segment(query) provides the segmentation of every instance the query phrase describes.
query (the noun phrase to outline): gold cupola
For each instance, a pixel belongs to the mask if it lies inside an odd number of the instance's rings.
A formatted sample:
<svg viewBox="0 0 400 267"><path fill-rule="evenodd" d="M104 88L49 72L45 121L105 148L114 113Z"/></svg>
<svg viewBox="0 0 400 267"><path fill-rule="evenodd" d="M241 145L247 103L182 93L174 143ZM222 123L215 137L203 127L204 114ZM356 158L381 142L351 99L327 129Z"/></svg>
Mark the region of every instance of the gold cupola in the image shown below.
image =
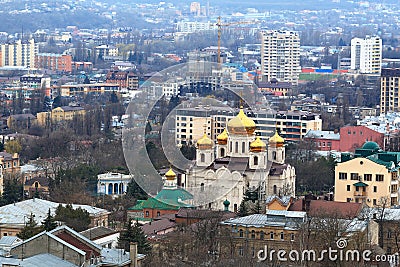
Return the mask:
<svg viewBox="0 0 400 267"><path fill-rule="evenodd" d="M283 138L279 135L277 131L276 131L274 135L269 139L269 145L275 147L282 147L284 143L284 138Z"/></svg>
<svg viewBox="0 0 400 267"><path fill-rule="evenodd" d="M227 143L228 138L228 134L225 128L224 131L220 134L217 136L217 141L219 145L226 145Z"/></svg>
<svg viewBox="0 0 400 267"><path fill-rule="evenodd" d="M254 141L250 143L250 151L253 152L262 152L266 151L266 143L262 141L258 136Z"/></svg>
<svg viewBox="0 0 400 267"><path fill-rule="evenodd" d="M204 135L197 141L197 145L198 149L202 150L206 150L214 148L213 147L213 141L208 137L206 133L204 133Z"/></svg>
<svg viewBox="0 0 400 267"><path fill-rule="evenodd" d="M165 174L166 179L172 181L170 180L175 180L176 176L175 172L171 169L173 168L170 168Z"/></svg>
<svg viewBox="0 0 400 267"><path fill-rule="evenodd" d="M246 116L244 112L242 106L237 116L233 118L228 122L227 126L229 134L240 135L252 135L256 129L256 125L254 121Z"/></svg>

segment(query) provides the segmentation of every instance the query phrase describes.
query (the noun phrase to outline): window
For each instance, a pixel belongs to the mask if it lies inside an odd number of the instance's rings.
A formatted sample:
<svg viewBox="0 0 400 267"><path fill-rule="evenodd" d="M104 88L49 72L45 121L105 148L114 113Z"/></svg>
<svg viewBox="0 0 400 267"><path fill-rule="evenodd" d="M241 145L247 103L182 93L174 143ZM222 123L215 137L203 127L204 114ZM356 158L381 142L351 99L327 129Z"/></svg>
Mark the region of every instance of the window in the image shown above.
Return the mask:
<svg viewBox="0 0 400 267"><path fill-rule="evenodd" d="M238 153L238 146L239 148L238 142L235 142L235 153Z"/></svg>
<svg viewBox="0 0 400 267"><path fill-rule="evenodd" d="M351 202L352 199L351 198L347 198L346 200L347 202Z"/></svg>
<svg viewBox="0 0 400 267"><path fill-rule="evenodd" d="M254 165L258 165L258 158L256 155L253 159L254 163L253 161Z"/></svg>
<svg viewBox="0 0 400 267"><path fill-rule="evenodd" d="M243 247L240 246L238 250L239 256L243 256L244 254L244 252Z"/></svg>
<svg viewBox="0 0 400 267"><path fill-rule="evenodd" d="M364 181L372 181L372 174L364 174Z"/></svg>
<svg viewBox="0 0 400 267"><path fill-rule="evenodd" d="M390 230L388 230L387 234L387 238L392 238L392 234Z"/></svg>
<svg viewBox="0 0 400 267"><path fill-rule="evenodd" d="M373 205L377 205L377 203L376 199L373 199Z"/></svg>
<svg viewBox="0 0 400 267"><path fill-rule="evenodd" d="M239 231L239 237L243 237L243 230L241 228Z"/></svg>
<svg viewBox="0 0 400 267"><path fill-rule="evenodd" d="M201 154L201 162L205 162L205 154Z"/></svg>
<svg viewBox="0 0 400 267"><path fill-rule="evenodd" d="M149 217L149 211L146 211L145 213L145 217Z"/></svg>
<svg viewBox="0 0 400 267"><path fill-rule="evenodd" d="M201 192L204 192L204 183L201 183Z"/></svg>
<svg viewBox="0 0 400 267"><path fill-rule="evenodd" d="M251 238L254 239L255 239L255 232L253 229L251 232Z"/></svg>
<svg viewBox="0 0 400 267"><path fill-rule="evenodd" d="M280 234L280 239L283 240L284 240L284 233L282 231Z"/></svg>
<svg viewBox="0 0 400 267"><path fill-rule="evenodd" d="M157 217L161 216L160 215L160 211L157 211Z"/></svg>
<svg viewBox="0 0 400 267"><path fill-rule="evenodd" d="M350 191L351 190L350 185L347 185L347 191Z"/></svg>
<svg viewBox="0 0 400 267"><path fill-rule="evenodd" d="M273 240L274 238L274 233L272 232L270 232L270 239Z"/></svg>
<svg viewBox="0 0 400 267"><path fill-rule="evenodd" d="M351 180L358 180L358 173L351 173Z"/></svg>
<svg viewBox="0 0 400 267"><path fill-rule="evenodd" d="M273 160L276 160L276 151L273 151Z"/></svg>
<svg viewBox="0 0 400 267"><path fill-rule="evenodd" d="M242 142L242 153L245 153L245 142Z"/></svg>
<svg viewBox="0 0 400 267"><path fill-rule="evenodd" d="M376 193L377 191L377 186L374 186L373 188L373 192Z"/></svg>
<svg viewBox="0 0 400 267"><path fill-rule="evenodd" d="M347 180L347 173L345 173L339 172L339 180Z"/></svg>
<svg viewBox="0 0 400 267"><path fill-rule="evenodd" d="M265 236L264 238L264 233L262 230L260 233L260 240L264 240Z"/></svg>
<svg viewBox="0 0 400 267"><path fill-rule="evenodd" d="M376 174L376 181L384 181L384 175L380 174Z"/></svg>
<svg viewBox="0 0 400 267"><path fill-rule="evenodd" d="M295 237L294 233L291 233L291 241L294 241Z"/></svg>

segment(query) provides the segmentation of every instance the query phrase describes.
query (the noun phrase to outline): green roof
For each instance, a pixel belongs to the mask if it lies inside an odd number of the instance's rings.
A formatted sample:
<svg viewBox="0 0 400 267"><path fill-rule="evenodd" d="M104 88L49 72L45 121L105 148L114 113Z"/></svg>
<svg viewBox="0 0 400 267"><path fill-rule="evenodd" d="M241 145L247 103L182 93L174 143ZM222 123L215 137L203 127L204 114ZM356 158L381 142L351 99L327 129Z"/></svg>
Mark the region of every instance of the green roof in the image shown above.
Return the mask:
<svg viewBox="0 0 400 267"><path fill-rule="evenodd" d="M143 203L147 200L137 200L136 205L132 207L128 208L128 210L142 210L143 208Z"/></svg>
<svg viewBox="0 0 400 267"><path fill-rule="evenodd" d="M359 187L365 187L369 185L367 184L362 182L358 182L352 185Z"/></svg>
<svg viewBox="0 0 400 267"><path fill-rule="evenodd" d="M379 150L379 146L376 142L370 141L366 142L362 147L362 149L375 150L373 151Z"/></svg>
<svg viewBox="0 0 400 267"><path fill-rule="evenodd" d="M145 200L138 200L136 205L127 210L138 210L149 209L170 210L178 210L182 207L192 207L192 205L186 204L181 201L193 199L193 195L185 190L180 188L174 189L163 189L158 193L156 197Z"/></svg>
<svg viewBox="0 0 400 267"><path fill-rule="evenodd" d="M388 162L381 160L377 157L379 156L375 154L367 157L366 158L368 159L380 165L381 165L385 166L388 170L392 169L393 165L394 167L395 165L392 161Z"/></svg>

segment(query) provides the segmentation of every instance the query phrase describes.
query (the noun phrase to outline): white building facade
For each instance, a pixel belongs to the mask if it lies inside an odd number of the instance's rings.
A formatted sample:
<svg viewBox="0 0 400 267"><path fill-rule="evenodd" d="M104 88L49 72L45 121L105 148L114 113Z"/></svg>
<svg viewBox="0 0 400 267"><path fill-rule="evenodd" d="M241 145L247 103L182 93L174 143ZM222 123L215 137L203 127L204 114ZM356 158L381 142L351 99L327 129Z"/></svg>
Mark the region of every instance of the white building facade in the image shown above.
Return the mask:
<svg viewBox="0 0 400 267"><path fill-rule="evenodd" d="M99 194L103 194L115 196L124 194L127 192L127 188L129 183L133 178L132 175L127 175L119 173L115 173L107 172L109 173L99 174L98 176L97 189L97 193Z"/></svg>
<svg viewBox="0 0 400 267"><path fill-rule="evenodd" d="M261 69L262 79L266 81L270 81L274 78L281 82L289 82L297 86L300 72L301 72L300 61L300 38L298 33L293 31L283 31L269 30L261 32Z"/></svg>
<svg viewBox="0 0 400 267"><path fill-rule="evenodd" d="M377 36L367 36L364 38L353 38L351 41L351 69L363 74L381 74L382 54L382 39Z"/></svg>
<svg viewBox="0 0 400 267"><path fill-rule="evenodd" d="M0 52L1 56L0 67L7 66L21 66L31 68L33 68L35 63L35 57L39 51L39 46L35 43L34 38L28 41L24 41L18 40L13 43L3 44L0 47Z"/></svg>

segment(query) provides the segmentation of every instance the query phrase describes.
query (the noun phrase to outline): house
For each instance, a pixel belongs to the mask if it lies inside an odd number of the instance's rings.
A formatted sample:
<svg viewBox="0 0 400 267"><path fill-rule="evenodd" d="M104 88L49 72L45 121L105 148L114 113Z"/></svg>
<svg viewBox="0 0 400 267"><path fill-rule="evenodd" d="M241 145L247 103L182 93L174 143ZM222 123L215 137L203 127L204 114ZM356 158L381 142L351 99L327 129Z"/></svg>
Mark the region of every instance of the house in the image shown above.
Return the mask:
<svg viewBox="0 0 400 267"><path fill-rule="evenodd" d="M39 197L43 198L47 198L49 195L49 183L50 181L48 177L38 176L39 177L35 177L25 180L24 185L24 191L25 195L29 197L29 198L41 196Z"/></svg>
<svg viewBox="0 0 400 267"><path fill-rule="evenodd" d="M294 198L290 196L282 196L282 197L275 195L271 195L273 196L267 196L265 201L266 203L266 209L271 210L287 210L291 207L290 206L294 200Z"/></svg>
<svg viewBox="0 0 400 267"><path fill-rule="evenodd" d="M77 106L61 106L63 107L58 107L49 112L41 112L37 114L37 116L38 124L42 126L46 126L50 124L51 123L57 123L66 121L70 121L79 116L82 117L84 116L86 112L84 108Z"/></svg>
<svg viewBox="0 0 400 267"><path fill-rule="evenodd" d="M107 266L111 267L124 266L136 266L140 267L145 256L142 254L137 254L137 244L131 244L128 254L122 249L103 248L67 226L62 226L48 232L44 231L10 248L10 254L12 258L15 265L6 265L9 266L47 266L69 266L94 267ZM0 257L0 263L5 263L7 258ZM31 265L25 265L27 261L33 261L36 263Z"/></svg>
<svg viewBox="0 0 400 267"><path fill-rule="evenodd" d="M20 173L21 168L20 167L20 163L19 154L17 153L12 154L5 152L0 152L0 163L2 166L3 170L3 174L13 174Z"/></svg>
<svg viewBox="0 0 400 267"><path fill-rule="evenodd" d="M335 201L344 202L348 202L363 203L370 207L376 207L385 204L381 201L387 201L386 206L398 206L400 202L398 197L399 183L399 174L400 152L390 152L382 151L376 142L368 141L362 147L355 150L354 159L347 153L342 153L341 158L341 162L336 164L335 171L335 188L334 197Z"/></svg>
<svg viewBox="0 0 400 267"><path fill-rule="evenodd" d="M30 114L13 114L15 115L10 115L7 119L7 127L10 129L18 129L16 130L23 129L29 129L32 125L36 124L37 119L36 118L34 115Z"/></svg>

